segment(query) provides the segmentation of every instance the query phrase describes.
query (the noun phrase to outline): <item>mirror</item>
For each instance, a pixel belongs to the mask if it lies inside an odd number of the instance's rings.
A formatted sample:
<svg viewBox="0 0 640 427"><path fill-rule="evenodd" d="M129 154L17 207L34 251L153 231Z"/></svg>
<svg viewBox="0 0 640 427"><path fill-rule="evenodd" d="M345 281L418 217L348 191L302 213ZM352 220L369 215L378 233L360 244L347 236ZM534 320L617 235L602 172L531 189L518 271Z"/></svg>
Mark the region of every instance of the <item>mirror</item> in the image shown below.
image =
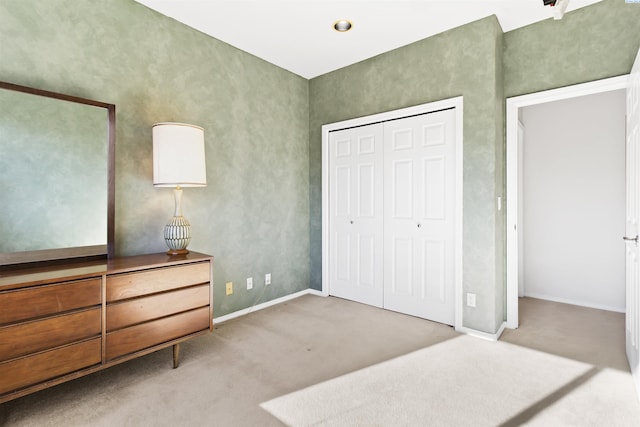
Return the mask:
<svg viewBox="0 0 640 427"><path fill-rule="evenodd" d="M98 257L114 257L114 175L115 153L115 105L7 83L0 81L0 196L0 266L75 258Z"/></svg>

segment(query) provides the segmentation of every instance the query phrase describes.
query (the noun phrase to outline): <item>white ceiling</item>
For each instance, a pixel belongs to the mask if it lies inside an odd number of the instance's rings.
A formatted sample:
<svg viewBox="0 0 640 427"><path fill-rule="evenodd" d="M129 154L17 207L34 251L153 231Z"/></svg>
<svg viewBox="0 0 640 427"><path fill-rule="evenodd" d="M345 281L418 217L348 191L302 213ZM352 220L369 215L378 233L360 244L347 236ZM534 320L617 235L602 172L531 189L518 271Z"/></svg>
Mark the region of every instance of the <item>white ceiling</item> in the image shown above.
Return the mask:
<svg viewBox="0 0 640 427"><path fill-rule="evenodd" d="M505 32L552 17L552 7L544 6L542 0L311 0L135 0L140 3L176 20L303 77L312 78L470 22L495 14ZM345 34L333 30L332 24L338 19L350 19L353 23L353 29ZM595 3L601 0L569 0L567 12Z"/></svg>

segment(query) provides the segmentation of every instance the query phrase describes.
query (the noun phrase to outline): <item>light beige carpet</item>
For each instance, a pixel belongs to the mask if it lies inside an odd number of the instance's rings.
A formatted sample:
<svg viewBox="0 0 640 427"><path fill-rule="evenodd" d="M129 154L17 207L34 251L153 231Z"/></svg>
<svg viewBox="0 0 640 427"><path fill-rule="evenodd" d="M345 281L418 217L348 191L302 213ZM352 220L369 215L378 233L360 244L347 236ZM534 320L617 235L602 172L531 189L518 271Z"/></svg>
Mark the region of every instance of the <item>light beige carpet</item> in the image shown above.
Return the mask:
<svg viewBox="0 0 640 427"><path fill-rule="evenodd" d="M494 343L466 336L456 338L338 378L266 402L260 405L289 426L489 426L530 424L544 426L574 425L579 426L640 426L640 409L628 374L614 369L600 369L588 364L501 342Z"/></svg>
<svg viewBox="0 0 640 427"><path fill-rule="evenodd" d="M640 408L624 361L623 316L590 309L577 310L562 304L529 300L522 311L522 328L504 333L514 344L488 342L459 335L448 326L340 299L306 296L217 325L215 332L183 344L179 369L171 369L171 349L166 349L112 368L0 405L0 427L168 426L275 427L295 422L296 413L309 411L319 424L433 426L477 426L483 422L554 426L571 425L640 426ZM310 395L307 391L335 394L336 406L329 406L327 398ZM292 410L288 400L299 395L307 400Z"/></svg>

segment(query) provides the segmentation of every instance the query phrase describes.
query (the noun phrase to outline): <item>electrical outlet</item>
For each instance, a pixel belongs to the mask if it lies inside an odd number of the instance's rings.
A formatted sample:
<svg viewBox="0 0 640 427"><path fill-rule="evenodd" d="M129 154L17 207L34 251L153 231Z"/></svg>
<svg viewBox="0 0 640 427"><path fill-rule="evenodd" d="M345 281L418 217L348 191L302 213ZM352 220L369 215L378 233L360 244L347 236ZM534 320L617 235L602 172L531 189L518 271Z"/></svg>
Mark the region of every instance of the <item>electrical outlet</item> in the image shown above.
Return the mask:
<svg viewBox="0 0 640 427"><path fill-rule="evenodd" d="M271 274L269 273L268 272L265 276L265 286L270 285L271 283Z"/></svg>
<svg viewBox="0 0 640 427"><path fill-rule="evenodd" d="M248 277L246 281L247 290L249 290L253 288L253 279L252 277Z"/></svg>
<svg viewBox="0 0 640 427"><path fill-rule="evenodd" d="M226 295L232 295L233 293L233 283L231 282L227 282L226 285Z"/></svg>
<svg viewBox="0 0 640 427"><path fill-rule="evenodd" d="M467 306L472 307L476 307L476 294L472 293L467 293Z"/></svg>

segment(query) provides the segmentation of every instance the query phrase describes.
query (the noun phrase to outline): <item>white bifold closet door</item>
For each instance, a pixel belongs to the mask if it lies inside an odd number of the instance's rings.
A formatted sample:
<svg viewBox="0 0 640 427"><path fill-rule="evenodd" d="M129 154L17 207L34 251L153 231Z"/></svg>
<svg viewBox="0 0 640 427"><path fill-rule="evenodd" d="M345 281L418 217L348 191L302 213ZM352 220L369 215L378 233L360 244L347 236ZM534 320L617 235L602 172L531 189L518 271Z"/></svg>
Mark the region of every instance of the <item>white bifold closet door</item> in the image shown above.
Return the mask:
<svg viewBox="0 0 640 427"><path fill-rule="evenodd" d="M330 293L336 296L452 325L455 320L454 282L455 230L455 110L451 109L332 132L329 139L330 166Z"/></svg>
<svg viewBox="0 0 640 427"><path fill-rule="evenodd" d="M333 132L330 136L330 167L331 171L330 184L330 276L330 291L332 295L360 302L382 308L383 298L383 238L383 131L381 123Z"/></svg>
<svg viewBox="0 0 640 427"><path fill-rule="evenodd" d="M384 308L452 325L455 321L454 288L455 188L455 159L454 110L446 110L385 123L384 130L384 294Z"/></svg>

